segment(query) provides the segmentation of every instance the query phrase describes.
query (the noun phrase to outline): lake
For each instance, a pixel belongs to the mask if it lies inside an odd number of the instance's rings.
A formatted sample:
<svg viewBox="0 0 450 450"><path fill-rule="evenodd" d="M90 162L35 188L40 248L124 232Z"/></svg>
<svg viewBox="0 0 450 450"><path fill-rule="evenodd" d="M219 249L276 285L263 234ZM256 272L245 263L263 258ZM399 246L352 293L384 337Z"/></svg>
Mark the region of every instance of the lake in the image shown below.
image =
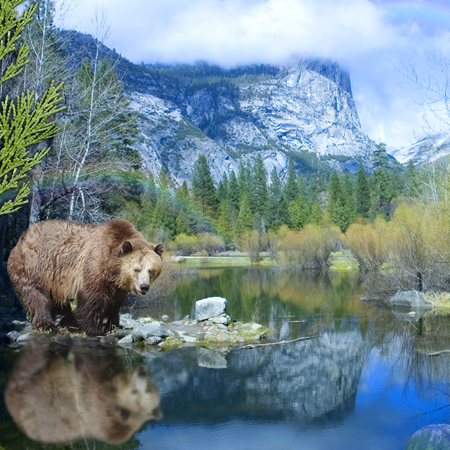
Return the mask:
<svg viewBox="0 0 450 450"><path fill-rule="evenodd" d="M429 354L450 349L449 318L437 315L429 315L420 320L404 312L360 301L365 292L357 273L277 272L269 268L210 268L186 270L171 298L146 307L139 303L129 302L129 308L134 314L160 316L167 313L172 321L193 314L195 301L210 296L227 297L227 313L239 321L255 321L269 327L274 332L267 342L315 335L319 338L246 350L236 349L186 347L163 352L122 349L45 347L11 348L0 346L0 449L110 449L199 450L346 449L403 449L410 436L425 425L450 422L450 353ZM119 397L115 374L120 374L122 380L146 375L160 394L161 419L141 422L125 409L110 402ZM80 392L90 392L77 397L84 419L71 412L72 403L64 411L61 398L69 395L60 385L74 376ZM44 435L51 441L60 436L79 437L83 430L109 442L126 437L126 442L115 445L84 437L66 444L40 443L24 435ZM147 388L147 401L154 401L154 392ZM24 412L34 408L39 412L34 418ZM124 428L118 417L128 423L134 420L132 427ZM9 392L9 411L4 400L5 390ZM31 378L29 374L33 365L40 365ZM23 425L21 431L10 415ZM82 381L85 372L89 375L89 381Z"/></svg>

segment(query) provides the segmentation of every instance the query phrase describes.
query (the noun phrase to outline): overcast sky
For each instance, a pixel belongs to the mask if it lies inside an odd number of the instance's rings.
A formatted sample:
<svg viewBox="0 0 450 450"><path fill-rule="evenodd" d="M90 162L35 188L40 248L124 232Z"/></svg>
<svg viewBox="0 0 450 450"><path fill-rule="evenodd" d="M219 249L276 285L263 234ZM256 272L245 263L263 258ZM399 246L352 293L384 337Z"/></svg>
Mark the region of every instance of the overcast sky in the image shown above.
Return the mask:
<svg viewBox="0 0 450 450"><path fill-rule="evenodd" d="M104 8L108 15L110 34L105 43L135 63L192 63L202 60L228 67L252 63L281 63L296 53L306 57L317 56L334 60L350 72L352 87L363 131L377 142L386 142L388 150L407 146L424 135L423 106L424 92L412 85L402 73L404 66L414 65L421 76L435 75L426 62L426 55L432 56L440 52L450 57L450 0L391 1L387 0L127 0L108 0L97 4L92 0L79 0L64 20L64 27L88 32L93 29L91 23L96 6ZM435 124L434 118L429 114L429 121Z"/></svg>

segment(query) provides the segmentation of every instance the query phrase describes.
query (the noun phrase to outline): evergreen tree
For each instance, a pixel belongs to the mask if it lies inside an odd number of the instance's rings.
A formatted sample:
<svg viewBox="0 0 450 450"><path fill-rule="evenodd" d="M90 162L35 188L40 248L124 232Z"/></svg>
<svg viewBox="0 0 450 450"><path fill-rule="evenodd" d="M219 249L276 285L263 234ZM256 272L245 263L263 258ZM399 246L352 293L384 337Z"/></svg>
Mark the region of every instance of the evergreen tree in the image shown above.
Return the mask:
<svg viewBox="0 0 450 450"><path fill-rule="evenodd" d="M311 208L311 212L309 218L308 223L316 225L320 225L322 224L322 220L323 212L319 202L315 201L312 205Z"/></svg>
<svg viewBox="0 0 450 450"><path fill-rule="evenodd" d="M367 217L370 209L371 203L371 194L368 181L366 175L364 168L360 163L356 179L354 192L356 212L359 216L363 217Z"/></svg>
<svg viewBox="0 0 450 450"><path fill-rule="evenodd" d="M240 192L239 183L233 170L230 175L228 194L228 203L231 214L235 213L237 218L238 212L240 208Z"/></svg>
<svg viewBox="0 0 450 450"><path fill-rule="evenodd" d="M187 185L186 181L184 181L180 189L177 190L177 195L180 200L184 202L188 202L190 198L189 190Z"/></svg>
<svg viewBox="0 0 450 450"><path fill-rule="evenodd" d="M328 192L328 198L327 211L333 223L341 228L343 221L344 211L344 207L342 199L342 193L340 181L337 172L333 171L330 180Z"/></svg>
<svg viewBox="0 0 450 450"><path fill-rule="evenodd" d="M418 175L413 161L410 158L407 168L405 176L405 195L412 197L419 197L421 193L420 184L418 179Z"/></svg>
<svg viewBox="0 0 450 450"><path fill-rule="evenodd" d="M29 62L29 50L23 40L21 43L21 34L27 25L31 21L37 5L33 5L19 17L16 8L23 2L16 0L3 0L1 4L0 25L0 59L2 63L0 69L0 98L2 102L0 114L2 137L0 152L1 169L0 178L0 194L11 189L15 190L31 169L41 163L49 149L45 148L37 152L32 157L29 153L30 147L53 137L58 131L55 121L51 121L52 117L62 109L56 106L62 100L59 93L60 85L56 89L52 82L47 91L43 93L42 98L37 98L38 93L28 91L24 93L15 101L5 94L6 88L13 78L22 73L25 65ZM14 198L3 203L0 207L0 215L11 213L27 202L26 198L30 192L27 183L23 183Z"/></svg>
<svg viewBox="0 0 450 450"><path fill-rule="evenodd" d="M176 235L180 234L184 234L188 235L192 234L192 231L189 219L188 217L182 209L176 220L176 225L175 227L176 231Z"/></svg>
<svg viewBox="0 0 450 450"><path fill-rule="evenodd" d="M169 184L169 177L167 172L163 165L161 167L159 175L159 180L160 188L163 190L168 190Z"/></svg>
<svg viewBox="0 0 450 450"><path fill-rule="evenodd" d="M282 191L281 184L276 168L274 167L271 173L271 183L269 187L269 199L266 218L266 222L267 226L276 229L282 225L288 223L288 208Z"/></svg>
<svg viewBox="0 0 450 450"><path fill-rule="evenodd" d="M287 179L286 183L283 190L283 194L287 203L288 204L296 199L299 192L296 175L294 163L292 157L289 160Z"/></svg>
<svg viewBox="0 0 450 450"><path fill-rule="evenodd" d="M243 163L242 164L242 160L239 165L238 179L240 194L240 200L244 195L245 194L249 194L248 183L248 175L247 170Z"/></svg>
<svg viewBox="0 0 450 450"><path fill-rule="evenodd" d="M295 230L300 230L306 224L308 217L308 209L303 195L299 194L296 200L290 203L288 209L289 221L289 227Z"/></svg>
<svg viewBox="0 0 450 450"><path fill-rule="evenodd" d="M372 156L372 162L374 169L381 168L387 169L389 162L389 158L386 151L386 144L382 143L378 144L377 144Z"/></svg>
<svg viewBox="0 0 450 450"><path fill-rule="evenodd" d="M260 154L258 154L255 164L254 171L252 192L254 193L255 202L255 206L254 210L261 218L265 217L268 204L268 195L267 178L267 174L262 158Z"/></svg>
<svg viewBox="0 0 450 450"><path fill-rule="evenodd" d="M209 166L205 155L201 154L194 165L192 181L192 194L194 199L199 206L203 215L209 215L212 217L216 217L218 208L218 200L216 195L216 191L213 180L211 176Z"/></svg>
<svg viewBox="0 0 450 450"><path fill-rule="evenodd" d="M224 172L221 180L218 185L217 192L217 197L220 203L221 202L225 200L226 202L228 198L228 186L229 184L227 176L225 172Z"/></svg>
<svg viewBox="0 0 450 450"><path fill-rule="evenodd" d="M253 223L253 215L251 211L249 193L244 193L241 199L241 205L235 228L236 239L237 243L244 232L252 229Z"/></svg>
<svg viewBox="0 0 450 450"><path fill-rule="evenodd" d="M342 192L343 214L342 219L340 225L341 231L345 232L349 226L349 225L353 223L356 216L356 207L353 192L353 187L349 175L345 174L343 178L341 187Z"/></svg>
<svg viewBox="0 0 450 450"><path fill-rule="evenodd" d="M220 205L220 212L218 222L218 229L219 233L225 241L227 245L233 241L234 237L234 231L230 211L228 205L226 201L222 201Z"/></svg>

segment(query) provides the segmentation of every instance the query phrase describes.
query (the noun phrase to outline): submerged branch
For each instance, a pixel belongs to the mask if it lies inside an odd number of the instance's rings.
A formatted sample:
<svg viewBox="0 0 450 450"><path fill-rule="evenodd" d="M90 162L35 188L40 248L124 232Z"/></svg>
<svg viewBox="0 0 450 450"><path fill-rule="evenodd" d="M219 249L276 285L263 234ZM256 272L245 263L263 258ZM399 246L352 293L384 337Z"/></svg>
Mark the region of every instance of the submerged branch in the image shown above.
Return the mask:
<svg viewBox="0 0 450 450"><path fill-rule="evenodd" d="M320 335L311 335L313 336L302 337L290 340L284 340L277 342L261 344L250 344L240 347L239 347L234 350L247 349L253 349L259 347L265 347L269 346L282 345L291 343L304 340L308 340L316 338L322 336Z"/></svg>

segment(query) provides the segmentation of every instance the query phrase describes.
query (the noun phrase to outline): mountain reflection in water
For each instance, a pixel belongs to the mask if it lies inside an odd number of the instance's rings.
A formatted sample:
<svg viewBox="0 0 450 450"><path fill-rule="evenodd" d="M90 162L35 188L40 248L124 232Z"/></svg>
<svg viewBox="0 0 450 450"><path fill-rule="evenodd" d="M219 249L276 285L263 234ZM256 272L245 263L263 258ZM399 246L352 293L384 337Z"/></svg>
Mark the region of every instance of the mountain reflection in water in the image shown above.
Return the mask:
<svg viewBox="0 0 450 450"><path fill-rule="evenodd" d="M39 408L50 404L51 396L62 400L65 391L45 393L46 378L50 368L59 374L55 387L89 374L93 377L91 393L83 399L83 409L90 408L89 424L71 425L80 418L71 414L69 428L75 435L75 428L90 431L85 435L102 439L94 428L111 442L106 422L99 423L99 412L110 409L120 424L120 400L108 391L117 381L145 371L158 388L164 417L160 422L147 422L119 449L242 450L292 450L300 448L319 450L402 449L412 434L426 425L450 422L450 318L432 313L423 317L361 301L362 291L357 274L326 274L278 272L260 268L221 269L185 271L172 298L145 305L133 300L131 313L159 318L163 313L175 320L193 312L195 301L208 296L227 297L227 312L237 320L255 320L273 329L272 341L320 334L314 339L245 350L218 346L206 348L190 347L161 351L153 347L141 348L96 349L54 347L13 349L0 346L0 445L9 450L110 449L118 447L87 439L61 446L30 441L17 430L1 402L7 379L16 382L17 374L26 379L32 379L35 386L13 392L23 401L39 402ZM8 385L6 395L11 414L24 431L28 433L18 410L11 409L8 397L12 388ZM64 418L61 406L53 407L58 414L50 434L59 435L59 424ZM154 401L147 411L156 415L151 409L160 402L156 392ZM103 405L90 407L94 401ZM108 352L104 356L92 352ZM22 403L24 411L31 407Z"/></svg>
<svg viewBox="0 0 450 450"><path fill-rule="evenodd" d="M117 444L128 440L144 422L161 417L159 392L153 383L149 381L145 370L141 368L127 370L112 349L81 347L63 347L51 342L50 337L44 335L31 340L24 354L10 378L5 393L5 402L9 412L20 429L29 437L37 441L52 443L65 442L88 438L94 438L104 442Z"/></svg>

